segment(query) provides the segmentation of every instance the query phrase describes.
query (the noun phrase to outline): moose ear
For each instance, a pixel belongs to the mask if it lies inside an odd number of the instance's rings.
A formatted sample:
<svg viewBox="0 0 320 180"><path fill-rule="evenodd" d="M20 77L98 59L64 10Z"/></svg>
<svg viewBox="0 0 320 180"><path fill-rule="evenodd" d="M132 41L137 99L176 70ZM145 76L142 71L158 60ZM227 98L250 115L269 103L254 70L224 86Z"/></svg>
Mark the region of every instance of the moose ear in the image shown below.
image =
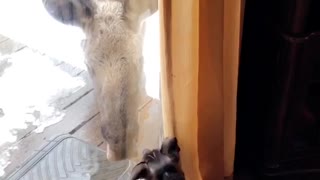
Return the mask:
<svg viewBox="0 0 320 180"><path fill-rule="evenodd" d="M54 18L58 21L69 25L80 26L91 18L93 17L95 10L95 6L92 0L42 0L44 6L48 13Z"/></svg>
<svg viewBox="0 0 320 180"><path fill-rule="evenodd" d="M133 28L133 30L138 30L143 20L144 20L153 14L158 10L158 0L125 0L124 3L124 15L126 20L129 25L129 27Z"/></svg>
<svg viewBox="0 0 320 180"><path fill-rule="evenodd" d="M132 171L130 180L145 179L150 179L150 172L148 167L147 164L142 162L142 163L137 164L133 169Z"/></svg>

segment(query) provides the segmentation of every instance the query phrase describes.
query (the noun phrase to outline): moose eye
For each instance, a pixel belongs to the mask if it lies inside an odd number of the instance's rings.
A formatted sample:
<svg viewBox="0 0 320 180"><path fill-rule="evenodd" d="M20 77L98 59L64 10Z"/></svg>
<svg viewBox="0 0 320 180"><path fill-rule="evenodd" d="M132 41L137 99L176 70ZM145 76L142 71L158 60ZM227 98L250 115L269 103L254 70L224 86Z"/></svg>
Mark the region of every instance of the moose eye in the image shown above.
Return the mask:
<svg viewBox="0 0 320 180"><path fill-rule="evenodd" d="M92 15L92 13L89 7L86 7L85 10L85 15L89 17L93 16Z"/></svg>

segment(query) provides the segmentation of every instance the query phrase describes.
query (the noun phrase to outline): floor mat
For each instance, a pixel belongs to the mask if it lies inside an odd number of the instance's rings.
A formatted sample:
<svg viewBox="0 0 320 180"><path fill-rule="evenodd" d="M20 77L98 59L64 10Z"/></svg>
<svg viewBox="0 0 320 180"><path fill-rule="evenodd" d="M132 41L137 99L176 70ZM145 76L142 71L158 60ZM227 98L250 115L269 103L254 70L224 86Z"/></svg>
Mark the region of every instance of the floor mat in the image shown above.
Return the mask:
<svg viewBox="0 0 320 180"><path fill-rule="evenodd" d="M54 139L40 151L28 160L17 170L8 177L8 180L81 180L125 180L129 179L131 163L127 160L115 162L109 162L106 158L105 152L94 146L86 143L69 135L61 135Z"/></svg>

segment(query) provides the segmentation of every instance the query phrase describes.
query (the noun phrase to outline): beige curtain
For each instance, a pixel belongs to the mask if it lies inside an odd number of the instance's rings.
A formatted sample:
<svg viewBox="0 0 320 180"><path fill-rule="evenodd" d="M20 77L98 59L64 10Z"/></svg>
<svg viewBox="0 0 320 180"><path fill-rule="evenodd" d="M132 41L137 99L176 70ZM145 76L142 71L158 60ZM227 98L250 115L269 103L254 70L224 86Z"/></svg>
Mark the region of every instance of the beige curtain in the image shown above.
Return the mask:
<svg viewBox="0 0 320 180"><path fill-rule="evenodd" d="M181 147L182 165L188 180L221 180L225 176L231 176L233 172L234 151L235 143L236 108L237 81L240 37L244 2L240 0L160 0L161 38L161 77L162 103L164 122L164 136L176 136Z"/></svg>

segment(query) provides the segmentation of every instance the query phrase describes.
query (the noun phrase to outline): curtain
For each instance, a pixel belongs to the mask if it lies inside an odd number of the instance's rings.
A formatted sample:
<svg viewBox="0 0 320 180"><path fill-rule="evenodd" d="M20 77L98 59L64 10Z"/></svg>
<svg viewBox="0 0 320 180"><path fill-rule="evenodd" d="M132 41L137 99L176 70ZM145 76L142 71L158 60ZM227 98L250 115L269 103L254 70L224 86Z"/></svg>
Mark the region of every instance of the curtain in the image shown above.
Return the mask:
<svg viewBox="0 0 320 180"><path fill-rule="evenodd" d="M161 29L161 95L163 113L164 135L168 137L177 136L181 150L181 164L188 180L220 180L227 176L232 176L235 146L236 106L237 83L240 39L244 1L238 0L160 0L159 5Z"/></svg>

